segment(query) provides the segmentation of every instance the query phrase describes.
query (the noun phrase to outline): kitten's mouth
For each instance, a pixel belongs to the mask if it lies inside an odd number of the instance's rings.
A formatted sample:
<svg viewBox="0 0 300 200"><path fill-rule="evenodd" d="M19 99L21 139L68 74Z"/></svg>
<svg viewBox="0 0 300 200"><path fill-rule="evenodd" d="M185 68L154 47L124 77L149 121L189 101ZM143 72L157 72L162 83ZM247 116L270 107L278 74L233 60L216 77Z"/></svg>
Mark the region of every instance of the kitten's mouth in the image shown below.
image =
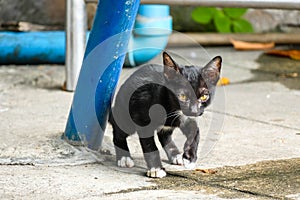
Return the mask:
<svg viewBox="0 0 300 200"><path fill-rule="evenodd" d="M201 106L197 112L191 112L190 110L186 111L183 111L183 114L188 117L197 117L202 116L204 112L204 108L202 107Z"/></svg>
<svg viewBox="0 0 300 200"><path fill-rule="evenodd" d="M200 111L199 113L183 113L183 115L190 118L194 118L199 117L203 115L204 111Z"/></svg>

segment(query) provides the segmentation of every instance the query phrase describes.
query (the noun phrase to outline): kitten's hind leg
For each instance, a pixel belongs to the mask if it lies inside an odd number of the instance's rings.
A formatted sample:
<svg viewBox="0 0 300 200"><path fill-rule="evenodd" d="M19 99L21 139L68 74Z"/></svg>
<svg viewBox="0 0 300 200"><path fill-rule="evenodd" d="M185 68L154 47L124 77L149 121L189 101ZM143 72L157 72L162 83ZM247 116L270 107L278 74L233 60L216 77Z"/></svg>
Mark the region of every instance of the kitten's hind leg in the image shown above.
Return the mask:
<svg viewBox="0 0 300 200"><path fill-rule="evenodd" d="M124 132L117 126L113 124L112 123L113 129L113 141L115 148L116 153L116 157L117 165L120 167L127 167L129 168L134 166L134 163L130 155L129 149L128 147L127 140L128 134Z"/></svg>
<svg viewBox="0 0 300 200"><path fill-rule="evenodd" d="M170 163L177 165L183 165L183 163L182 156L177 147L172 139L172 134L174 130L174 128L163 128L157 132L158 136L160 142L166 153Z"/></svg>
<svg viewBox="0 0 300 200"><path fill-rule="evenodd" d="M142 148L145 160L147 164L148 170L146 174L148 177L155 178L161 178L166 176L166 173L162 166L158 149L155 143L154 136L151 136L146 138L140 137L140 141Z"/></svg>

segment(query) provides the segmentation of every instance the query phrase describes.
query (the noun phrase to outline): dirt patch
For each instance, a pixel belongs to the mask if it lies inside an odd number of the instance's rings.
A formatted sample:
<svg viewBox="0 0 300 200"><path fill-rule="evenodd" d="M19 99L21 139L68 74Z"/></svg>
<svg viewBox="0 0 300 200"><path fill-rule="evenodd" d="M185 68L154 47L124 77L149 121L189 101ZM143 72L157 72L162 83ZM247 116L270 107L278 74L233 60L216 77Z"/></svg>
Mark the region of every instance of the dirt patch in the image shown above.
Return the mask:
<svg viewBox="0 0 300 200"><path fill-rule="evenodd" d="M260 65L259 69L251 70L251 72L256 76L250 81L270 81L279 82L287 87L287 88L292 89L300 90L300 61L287 58L277 57L263 54L256 60Z"/></svg>
<svg viewBox="0 0 300 200"><path fill-rule="evenodd" d="M274 161L266 161L243 166L231 167L225 167L214 169L215 173L203 173L203 171L181 171L169 172L166 178L153 180L157 185L155 189L189 190L204 191L211 194L216 194L221 197L228 198L249 198L254 197L257 199L295 199L299 198L300 188L300 158L295 159ZM288 195L294 195L299 194L294 198Z"/></svg>

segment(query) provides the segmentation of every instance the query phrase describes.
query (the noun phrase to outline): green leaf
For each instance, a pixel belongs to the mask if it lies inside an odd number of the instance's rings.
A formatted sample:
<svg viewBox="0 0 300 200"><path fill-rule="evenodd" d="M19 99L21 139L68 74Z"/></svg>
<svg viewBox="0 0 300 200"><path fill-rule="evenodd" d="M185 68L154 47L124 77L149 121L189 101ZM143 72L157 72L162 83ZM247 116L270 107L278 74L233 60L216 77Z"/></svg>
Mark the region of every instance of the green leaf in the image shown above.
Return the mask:
<svg viewBox="0 0 300 200"><path fill-rule="evenodd" d="M194 9L191 15L193 20L196 22L203 24L208 24L212 19L216 10L216 8L206 7L196 7L198 8Z"/></svg>
<svg viewBox="0 0 300 200"><path fill-rule="evenodd" d="M247 11L247 8L223 8L223 10L225 14L226 15L233 19L237 19L244 15Z"/></svg>
<svg viewBox="0 0 300 200"><path fill-rule="evenodd" d="M247 21L243 19L237 19L239 20L235 20L232 22L233 30L234 32L239 33L246 33L253 32L253 28L251 24Z"/></svg>
<svg viewBox="0 0 300 200"><path fill-rule="evenodd" d="M215 13L213 21L216 28L218 32L225 33L230 33L231 31L231 22L230 18L226 17L228 16L225 16L223 12L219 10L217 13Z"/></svg>

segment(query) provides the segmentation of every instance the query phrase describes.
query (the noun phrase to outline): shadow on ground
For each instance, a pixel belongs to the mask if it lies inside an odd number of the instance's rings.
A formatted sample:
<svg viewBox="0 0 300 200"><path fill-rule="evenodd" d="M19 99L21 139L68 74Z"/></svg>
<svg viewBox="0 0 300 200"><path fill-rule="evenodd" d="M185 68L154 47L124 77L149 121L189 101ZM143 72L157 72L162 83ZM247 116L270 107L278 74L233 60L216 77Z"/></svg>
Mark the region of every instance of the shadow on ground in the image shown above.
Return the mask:
<svg viewBox="0 0 300 200"><path fill-rule="evenodd" d="M250 70L252 71L250 72L254 74L254 77L248 80L246 80L239 83L261 82L267 81L278 82L290 89L299 90L300 90L300 61L298 60L293 60L289 58L277 57L264 54L261 54L256 61L259 64L259 68L255 69Z"/></svg>

